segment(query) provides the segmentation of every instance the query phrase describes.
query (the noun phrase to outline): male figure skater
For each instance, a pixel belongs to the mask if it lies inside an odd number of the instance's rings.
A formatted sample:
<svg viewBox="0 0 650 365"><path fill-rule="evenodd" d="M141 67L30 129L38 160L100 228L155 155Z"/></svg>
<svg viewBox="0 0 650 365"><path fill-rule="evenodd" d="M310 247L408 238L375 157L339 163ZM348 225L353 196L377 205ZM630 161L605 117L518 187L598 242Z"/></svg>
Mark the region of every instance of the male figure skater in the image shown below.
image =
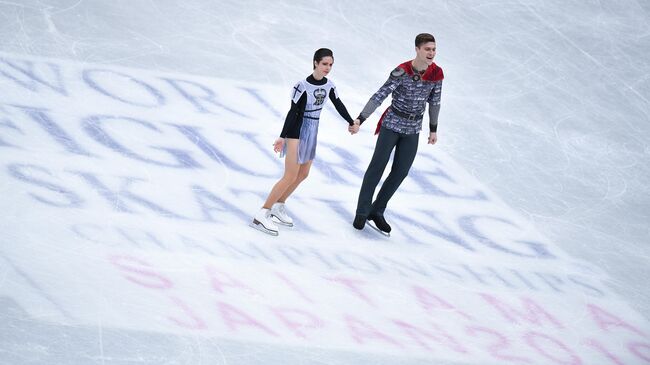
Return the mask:
<svg viewBox="0 0 650 365"><path fill-rule="evenodd" d="M413 163L418 147L418 140L427 103L429 104L429 131L428 144L435 144L437 140L437 126L440 107L442 81L444 77L442 69L433 62L436 52L436 42L433 34L423 33L416 36L415 41L416 55L414 59L401 64L394 69L385 83L369 100L354 123L349 129L350 133L358 132L360 125L378 108L391 92L393 100L380 119L375 134L379 134L371 161L365 173L359 195L356 213L353 225L356 229L363 229L367 220L372 221L376 227L388 236L392 228L385 220L384 215L388 202L408 173ZM386 167L393 149L395 150L391 171L373 202L373 195Z"/></svg>

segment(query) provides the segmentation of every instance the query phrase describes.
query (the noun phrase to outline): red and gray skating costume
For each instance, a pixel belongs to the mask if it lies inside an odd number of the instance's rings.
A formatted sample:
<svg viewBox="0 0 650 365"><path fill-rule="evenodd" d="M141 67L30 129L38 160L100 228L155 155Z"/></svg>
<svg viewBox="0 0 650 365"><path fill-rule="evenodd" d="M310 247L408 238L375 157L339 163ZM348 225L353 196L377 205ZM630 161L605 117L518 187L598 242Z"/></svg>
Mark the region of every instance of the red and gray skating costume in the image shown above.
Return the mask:
<svg viewBox="0 0 650 365"><path fill-rule="evenodd" d="M381 117L377 127L378 137L372 159L365 173L359 196L356 214L364 217L383 216L388 202L408 173L413 162L417 151L419 133L422 128L422 124L427 102L429 106L429 127L431 132L436 132L440 105L442 81L444 77L442 69L434 63L420 73L414 70L410 60L401 64L392 71L387 81L370 99L360 114L359 119L363 122L375 111L388 96L392 93L392 102ZM395 153L391 171L381 188L374 203L372 199L376 188L388 163L393 148Z"/></svg>

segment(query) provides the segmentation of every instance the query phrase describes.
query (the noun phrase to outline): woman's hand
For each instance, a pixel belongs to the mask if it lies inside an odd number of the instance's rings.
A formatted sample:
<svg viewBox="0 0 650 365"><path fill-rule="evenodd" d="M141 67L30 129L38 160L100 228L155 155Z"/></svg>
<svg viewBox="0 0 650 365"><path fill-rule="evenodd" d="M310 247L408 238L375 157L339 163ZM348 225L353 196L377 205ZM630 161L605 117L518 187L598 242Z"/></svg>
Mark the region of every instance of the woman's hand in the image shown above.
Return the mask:
<svg viewBox="0 0 650 365"><path fill-rule="evenodd" d="M274 152L278 153L282 151L283 150L284 142L284 138L280 138L276 139L273 145L274 151Z"/></svg>
<svg viewBox="0 0 650 365"><path fill-rule="evenodd" d="M351 135L357 134L360 128L360 121L359 119L355 119L352 125L348 127L348 131L349 131Z"/></svg>

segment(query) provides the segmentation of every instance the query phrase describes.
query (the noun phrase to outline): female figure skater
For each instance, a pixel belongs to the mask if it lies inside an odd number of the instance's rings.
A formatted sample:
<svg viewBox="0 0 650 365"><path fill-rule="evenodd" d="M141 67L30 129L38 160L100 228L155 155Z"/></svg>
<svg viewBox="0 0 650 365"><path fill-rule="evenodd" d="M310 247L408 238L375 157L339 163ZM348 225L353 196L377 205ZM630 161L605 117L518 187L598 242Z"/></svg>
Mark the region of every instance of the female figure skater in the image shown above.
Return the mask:
<svg viewBox="0 0 650 365"><path fill-rule="evenodd" d="M313 73L306 78L296 83L292 90L292 98L291 107L286 117L280 137L274 142L274 152L280 152L285 158L285 169L282 178L274 185L263 206L253 219L251 226L274 236L278 235L278 227L273 218L280 224L287 226L293 226L293 219L286 213L285 202L302 181L306 179L315 156L319 121L321 111L328 97L332 102L338 113L352 126L353 120L339 97L333 82L325 77L330 73L334 62L332 50L321 48L316 51L313 58Z"/></svg>

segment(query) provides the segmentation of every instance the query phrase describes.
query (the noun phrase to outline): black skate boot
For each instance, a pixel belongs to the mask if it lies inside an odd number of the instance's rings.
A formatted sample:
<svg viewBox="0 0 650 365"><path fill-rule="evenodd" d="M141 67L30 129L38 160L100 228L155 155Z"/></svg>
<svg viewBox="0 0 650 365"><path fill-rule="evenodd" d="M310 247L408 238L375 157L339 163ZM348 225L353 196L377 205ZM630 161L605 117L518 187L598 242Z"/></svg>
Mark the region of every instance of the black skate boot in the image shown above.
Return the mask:
<svg viewBox="0 0 650 365"><path fill-rule="evenodd" d="M364 227L365 226L367 217L360 215L356 215L354 220L353 223L354 228L355 228L358 230L362 230Z"/></svg>
<svg viewBox="0 0 650 365"><path fill-rule="evenodd" d="M386 221L383 215L370 214L368 217L368 220L372 221L376 227L377 228L384 233L389 234L391 231L391 227Z"/></svg>

